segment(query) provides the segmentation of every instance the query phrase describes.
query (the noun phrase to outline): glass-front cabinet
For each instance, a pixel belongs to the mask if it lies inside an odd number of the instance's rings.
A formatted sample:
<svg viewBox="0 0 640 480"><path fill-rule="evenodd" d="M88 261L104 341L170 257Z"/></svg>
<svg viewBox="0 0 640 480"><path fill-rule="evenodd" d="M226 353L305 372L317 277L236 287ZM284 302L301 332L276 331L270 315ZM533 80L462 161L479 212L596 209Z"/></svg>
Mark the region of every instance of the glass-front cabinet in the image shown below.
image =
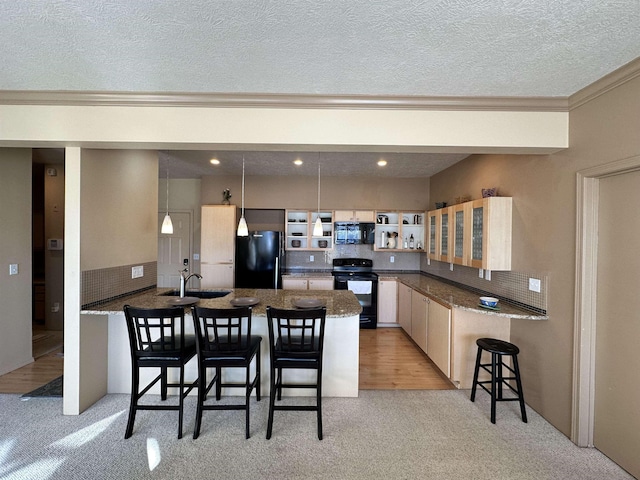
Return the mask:
<svg viewBox="0 0 640 480"><path fill-rule="evenodd" d="M464 204L459 204L451 207L452 223L451 241L453 242L452 249L452 263L463 265L464 260L468 255L466 246L464 242L465 228L465 213Z"/></svg>
<svg viewBox="0 0 640 480"><path fill-rule="evenodd" d="M306 210L286 210L286 241L285 248L288 250L328 250L333 248L333 221L332 212L329 211L313 212ZM322 223L323 235L314 237L313 232L314 223L319 216Z"/></svg>
<svg viewBox="0 0 640 480"><path fill-rule="evenodd" d="M430 259L489 270L511 270L512 197L488 197L428 212L429 236L428 255Z"/></svg>

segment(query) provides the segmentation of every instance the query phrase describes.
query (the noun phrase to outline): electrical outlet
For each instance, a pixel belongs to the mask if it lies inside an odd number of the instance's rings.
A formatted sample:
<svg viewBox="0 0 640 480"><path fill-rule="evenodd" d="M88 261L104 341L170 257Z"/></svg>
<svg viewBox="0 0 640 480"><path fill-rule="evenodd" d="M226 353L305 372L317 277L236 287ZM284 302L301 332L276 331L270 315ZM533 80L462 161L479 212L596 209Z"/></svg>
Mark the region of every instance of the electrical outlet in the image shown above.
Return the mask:
<svg viewBox="0 0 640 480"><path fill-rule="evenodd" d="M452 263L450 263L450 271L453 271L454 269L454 264Z"/></svg>
<svg viewBox="0 0 640 480"><path fill-rule="evenodd" d="M488 281L492 280L491 279L491 270L486 270L485 273L485 279Z"/></svg>
<svg viewBox="0 0 640 480"><path fill-rule="evenodd" d="M532 291L537 292L541 292L541 280L533 278L529 278L529 290Z"/></svg>
<svg viewBox="0 0 640 480"><path fill-rule="evenodd" d="M395 262L395 258L392 254L392 256L390 256L390 263L394 263Z"/></svg>
<svg viewBox="0 0 640 480"><path fill-rule="evenodd" d="M10 264L9 269L9 275L17 275L19 272L18 264Z"/></svg>
<svg viewBox="0 0 640 480"><path fill-rule="evenodd" d="M51 312L54 313L55 313L59 312L60 306L61 305L57 302L55 302L51 308Z"/></svg>
<svg viewBox="0 0 640 480"><path fill-rule="evenodd" d="M134 266L136 267L132 267L131 276L132 279L139 278L144 276L144 267L142 266Z"/></svg>
<svg viewBox="0 0 640 480"><path fill-rule="evenodd" d="M314 255L310 255L309 260L310 262L314 262Z"/></svg>
<svg viewBox="0 0 640 480"><path fill-rule="evenodd" d="M484 278L484 271L481 267L478 271L479 271L479 278Z"/></svg>
<svg viewBox="0 0 640 480"><path fill-rule="evenodd" d="M193 260L195 261L200 260L200 256L199 253L194 253L193 256Z"/></svg>

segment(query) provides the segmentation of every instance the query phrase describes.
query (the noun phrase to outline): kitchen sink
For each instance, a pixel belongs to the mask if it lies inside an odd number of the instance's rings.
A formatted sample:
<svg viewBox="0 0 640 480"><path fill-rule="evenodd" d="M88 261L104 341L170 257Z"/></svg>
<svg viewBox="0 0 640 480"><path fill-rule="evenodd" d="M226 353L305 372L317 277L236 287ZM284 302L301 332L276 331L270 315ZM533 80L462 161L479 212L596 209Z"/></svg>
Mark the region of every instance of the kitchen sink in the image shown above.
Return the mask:
<svg viewBox="0 0 640 480"><path fill-rule="evenodd" d="M191 290L186 290L184 296L187 297L194 297L202 299L208 299L224 297L230 293L230 291L213 291ZM180 297L180 292L177 290L173 290L160 295L162 296Z"/></svg>

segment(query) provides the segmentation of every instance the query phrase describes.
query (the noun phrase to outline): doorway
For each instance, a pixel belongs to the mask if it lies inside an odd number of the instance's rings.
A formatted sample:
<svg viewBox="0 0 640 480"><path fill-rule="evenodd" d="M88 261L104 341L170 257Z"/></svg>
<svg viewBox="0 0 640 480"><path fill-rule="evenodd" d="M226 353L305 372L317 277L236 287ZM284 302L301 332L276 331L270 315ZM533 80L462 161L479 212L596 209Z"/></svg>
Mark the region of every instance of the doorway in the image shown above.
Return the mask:
<svg viewBox="0 0 640 480"><path fill-rule="evenodd" d="M190 272L194 272L190 263L192 244L192 216L191 212L170 212L173 226L173 234L161 234L160 230L166 211L158 212L158 249L157 272L157 287L164 287L179 288L180 282L180 273L187 265ZM189 288L195 288L200 287L195 282L199 280L195 277L190 280ZM188 262L185 266L185 260Z"/></svg>
<svg viewBox="0 0 640 480"><path fill-rule="evenodd" d="M637 273L640 263L629 248L640 233L640 219L630 205L636 205L640 199L637 186L640 181L640 157L633 157L578 173L578 245L577 260L575 349L573 441L582 446L594 446L636 477L640 477L640 463L637 458L637 446L640 442L640 420L636 414L637 404L640 399L640 386L628 376L640 368L640 358L635 343L640 336L640 324L637 313L640 303L637 294L639 286Z"/></svg>
<svg viewBox="0 0 640 480"><path fill-rule="evenodd" d="M65 186L64 161L64 149L32 149L32 156L32 341L32 356L37 359L63 347L64 313L64 226Z"/></svg>

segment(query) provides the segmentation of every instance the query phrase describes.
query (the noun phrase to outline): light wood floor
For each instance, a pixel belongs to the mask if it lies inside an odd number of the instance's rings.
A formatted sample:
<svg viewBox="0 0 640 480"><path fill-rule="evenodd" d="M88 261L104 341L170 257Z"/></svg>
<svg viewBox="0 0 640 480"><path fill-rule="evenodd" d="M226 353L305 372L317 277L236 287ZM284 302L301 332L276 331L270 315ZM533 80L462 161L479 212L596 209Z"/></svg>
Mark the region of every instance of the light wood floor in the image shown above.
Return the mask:
<svg viewBox="0 0 640 480"><path fill-rule="evenodd" d="M433 364L404 333L400 328L379 328L370 330L360 330L360 355L359 388L364 390L371 389L427 390L432 389L453 389L453 386ZM52 339L39 337L40 333L34 331L34 356L38 357L35 362L0 377L0 393L24 394L36 389L63 374L63 357L61 348L42 354L37 351L50 348Z"/></svg>
<svg viewBox="0 0 640 480"><path fill-rule="evenodd" d="M32 363L4 375L0 376L0 393L24 394L48 383L63 374L63 362L62 349L59 349L40 357Z"/></svg>
<svg viewBox="0 0 640 480"><path fill-rule="evenodd" d="M379 328L368 330L364 329L360 330L360 353L359 388L363 390L372 389L425 390L448 389L455 388L452 384L428 358L407 336L400 328Z"/></svg>
<svg viewBox="0 0 640 480"><path fill-rule="evenodd" d="M62 332L56 332L41 330L36 327L33 331L32 354L35 360L34 362L4 375L0 376L0 393L24 394L48 383L63 374L63 367Z"/></svg>

